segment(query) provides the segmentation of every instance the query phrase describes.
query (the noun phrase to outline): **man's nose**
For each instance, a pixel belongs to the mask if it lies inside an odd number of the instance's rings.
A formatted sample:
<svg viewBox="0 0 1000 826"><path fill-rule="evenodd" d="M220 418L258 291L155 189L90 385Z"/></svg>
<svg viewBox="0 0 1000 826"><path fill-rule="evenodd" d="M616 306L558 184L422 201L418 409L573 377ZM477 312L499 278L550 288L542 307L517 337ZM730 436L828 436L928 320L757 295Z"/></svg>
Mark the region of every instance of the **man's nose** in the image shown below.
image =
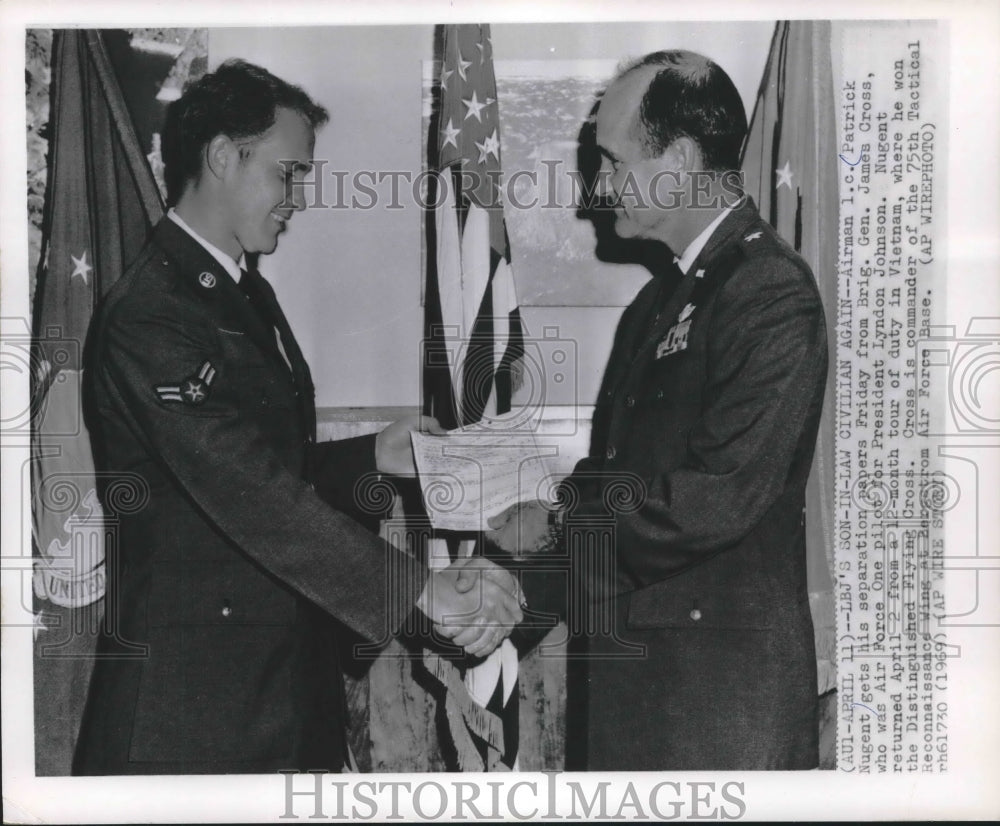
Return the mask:
<svg viewBox="0 0 1000 826"><path fill-rule="evenodd" d="M306 191L312 184L299 179L295 179L290 182L286 193L285 206L295 212L303 211L307 205Z"/></svg>
<svg viewBox="0 0 1000 826"><path fill-rule="evenodd" d="M610 197L611 193L611 170L603 167L597 173L596 193L599 197L604 198Z"/></svg>

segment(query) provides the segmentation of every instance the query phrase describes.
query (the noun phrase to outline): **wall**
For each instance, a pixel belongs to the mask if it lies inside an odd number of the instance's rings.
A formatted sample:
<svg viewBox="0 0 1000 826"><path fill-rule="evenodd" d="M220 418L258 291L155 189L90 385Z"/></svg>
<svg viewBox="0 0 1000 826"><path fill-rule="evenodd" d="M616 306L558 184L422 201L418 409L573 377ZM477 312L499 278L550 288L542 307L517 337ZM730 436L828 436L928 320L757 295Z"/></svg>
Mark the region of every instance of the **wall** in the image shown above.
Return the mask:
<svg viewBox="0 0 1000 826"><path fill-rule="evenodd" d="M315 208L295 216L274 255L262 262L261 269L274 285L314 372L318 407L369 406L415 406L419 400L419 344L422 328L420 297L422 273L421 210L401 196L402 209L384 208L384 201L371 209ZM336 203L333 170L347 171L349 180L360 171L406 171L415 176L423 168L421 142L422 64L432 58L433 25L417 26L211 29L209 39L210 68L235 55L262 64L280 76L301 85L331 110L331 122L317 136L316 158L327 159L322 202ZM754 23L707 23L494 25L492 30L495 59L621 60L661 48L689 48L712 57L731 74L751 114L774 24ZM523 309L528 333L541 336L543 327L557 326L560 337L576 342L578 380L554 402L592 404L621 308L544 307ZM608 278L620 282L621 303L626 303L647 276L638 265L605 265ZM388 181L379 191L388 197Z"/></svg>

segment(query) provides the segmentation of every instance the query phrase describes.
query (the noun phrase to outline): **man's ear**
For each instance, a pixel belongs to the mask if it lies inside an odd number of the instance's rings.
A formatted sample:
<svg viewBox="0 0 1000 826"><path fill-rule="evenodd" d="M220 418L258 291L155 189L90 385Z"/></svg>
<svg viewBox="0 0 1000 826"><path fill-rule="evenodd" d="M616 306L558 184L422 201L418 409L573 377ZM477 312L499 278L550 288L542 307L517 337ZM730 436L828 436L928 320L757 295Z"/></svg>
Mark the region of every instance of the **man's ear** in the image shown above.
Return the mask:
<svg viewBox="0 0 1000 826"><path fill-rule="evenodd" d="M238 149L232 140L225 134L218 134L207 144L205 152L205 160L208 173L218 179L222 179L229 168L238 161Z"/></svg>
<svg viewBox="0 0 1000 826"><path fill-rule="evenodd" d="M662 157L668 168L681 172L689 172L700 169L701 155L699 148L695 141L686 136L679 136L665 150Z"/></svg>

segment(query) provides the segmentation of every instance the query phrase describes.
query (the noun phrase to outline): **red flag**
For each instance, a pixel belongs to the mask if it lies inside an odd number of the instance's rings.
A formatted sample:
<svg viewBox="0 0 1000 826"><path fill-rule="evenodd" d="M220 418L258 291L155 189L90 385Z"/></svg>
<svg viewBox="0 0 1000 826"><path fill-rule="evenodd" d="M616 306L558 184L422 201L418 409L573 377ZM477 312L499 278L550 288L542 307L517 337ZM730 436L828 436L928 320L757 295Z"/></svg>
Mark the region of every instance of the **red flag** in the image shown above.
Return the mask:
<svg viewBox="0 0 1000 826"><path fill-rule="evenodd" d="M163 214L160 197L126 109L99 32L61 29L53 38L51 140L44 245L34 316L36 344L33 402L32 482L33 487L34 586L36 618L36 758L38 774L67 773L88 683L105 582L104 565L105 538L114 533L98 502L93 458L81 408L82 353L95 304L142 248L150 227Z"/></svg>
<svg viewBox="0 0 1000 826"><path fill-rule="evenodd" d="M424 374L425 410L449 428L468 425L509 412L523 353L523 333L515 293L501 194L500 127L489 25L441 26L441 68L429 147L428 168L436 172L428 201L436 208L428 214L428 251ZM460 679L452 663L427 653L427 667L446 687L446 715L461 769L470 771L514 768L518 749L518 657L513 645L507 640L480 665L466 670ZM450 561L443 539L433 539L430 554L433 565ZM460 553L473 553L473 541L464 541Z"/></svg>
<svg viewBox="0 0 1000 826"><path fill-rule="evenodd" d="M836 330L837 264L839 229L836 137L830 43L830 23L821 21L783 21L777 25L743 155L743 169L747 193L754 197L762 214L780 235L800 253L813 270L823 302L828 331ZM834 408L836 395L831 370L806 498L806 523L809 582L821 665L830 664L820 676L820 691L833 687L833 639L825 640L824 630L833 628L832 574L834 549Z"/></svg>

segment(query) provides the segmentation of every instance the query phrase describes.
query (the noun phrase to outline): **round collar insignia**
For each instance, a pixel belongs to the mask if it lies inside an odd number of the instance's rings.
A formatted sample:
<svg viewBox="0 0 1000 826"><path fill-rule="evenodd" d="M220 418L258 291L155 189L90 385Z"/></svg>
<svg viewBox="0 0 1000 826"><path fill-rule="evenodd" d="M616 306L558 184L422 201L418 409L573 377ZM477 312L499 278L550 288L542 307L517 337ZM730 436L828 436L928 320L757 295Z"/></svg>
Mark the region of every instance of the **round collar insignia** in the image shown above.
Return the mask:
<svg viewBox="0 0 1000 826"><path fill-rule="evenodd" d="M198 279L201 286L205 288L213 288L216 283L216 277L210 272L204 271L199 275Z"/></svg>

